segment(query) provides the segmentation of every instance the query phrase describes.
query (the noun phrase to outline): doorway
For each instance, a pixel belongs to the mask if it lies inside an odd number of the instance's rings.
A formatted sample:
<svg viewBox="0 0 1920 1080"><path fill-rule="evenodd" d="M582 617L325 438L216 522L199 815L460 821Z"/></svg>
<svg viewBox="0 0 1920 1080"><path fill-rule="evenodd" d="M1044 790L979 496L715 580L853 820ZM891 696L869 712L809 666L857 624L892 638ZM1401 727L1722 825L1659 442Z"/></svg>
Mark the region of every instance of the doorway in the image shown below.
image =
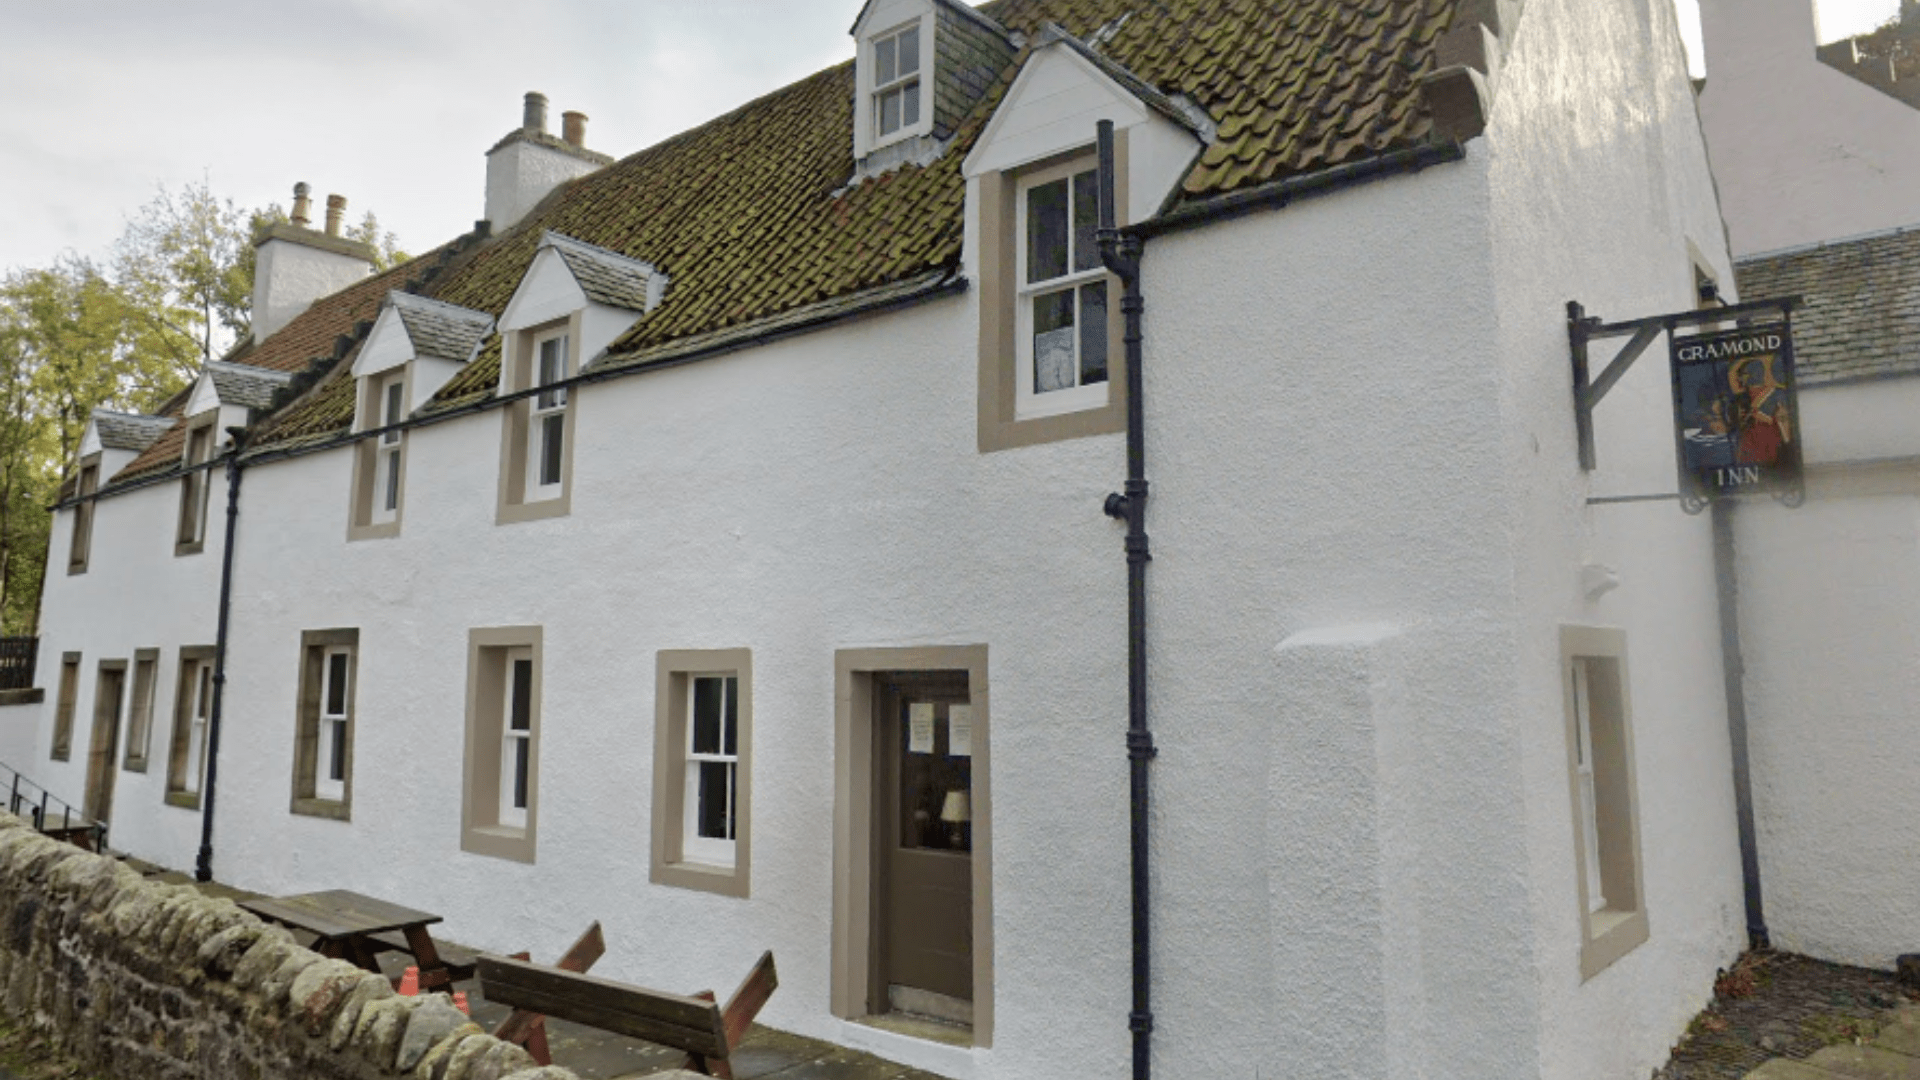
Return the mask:
<svg viewBox="0 0 1920 1080"><path fill-rule="evenodd" d="M835 1014L917 1037L965 1046L990 1046L992 1015L990 804L986 654L984 645L903 649L844 650L837 655L836 804L833 1005Z"/></svg>
<svg viewBox="0 0 1920 1080"><path fill-rule="evenodd" d="M109 824L118 751L120 721L127 664L126 660L107 660L100 663L96 685L95 712L89 748L86 790L83 811L90 820L103 824Z"/></svg>

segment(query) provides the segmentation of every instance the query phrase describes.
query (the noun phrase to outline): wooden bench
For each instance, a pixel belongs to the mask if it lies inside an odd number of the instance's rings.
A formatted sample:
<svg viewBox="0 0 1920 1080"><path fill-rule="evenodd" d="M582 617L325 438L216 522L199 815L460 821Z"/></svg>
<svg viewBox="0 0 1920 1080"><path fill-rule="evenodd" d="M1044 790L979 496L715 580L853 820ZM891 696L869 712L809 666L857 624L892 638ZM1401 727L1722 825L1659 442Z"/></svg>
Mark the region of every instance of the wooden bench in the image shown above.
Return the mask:
<svg viewBox="0 0 1920 1080"><path fill-rule="evenodd" d="M570 971L492 955L478 956L477 967L483 995L488 1001L570 1021L688 1052L687 1069L724 1079L733 1077L729 1060L756 1016L778 986L772 953L765 953L723 1008L710 992L686 996L650 990Z"/></svg>
<svg viewBox="0 0 1920 1080"><path fill-rule="evenodd" d="M440 941L435 941L438 959L444 964L452 982L473 978L476 970L477 953ZM376 946L375 951L398 951L412 955L413 949L402 931L397 930L367 935L369 942Z"/></svg>

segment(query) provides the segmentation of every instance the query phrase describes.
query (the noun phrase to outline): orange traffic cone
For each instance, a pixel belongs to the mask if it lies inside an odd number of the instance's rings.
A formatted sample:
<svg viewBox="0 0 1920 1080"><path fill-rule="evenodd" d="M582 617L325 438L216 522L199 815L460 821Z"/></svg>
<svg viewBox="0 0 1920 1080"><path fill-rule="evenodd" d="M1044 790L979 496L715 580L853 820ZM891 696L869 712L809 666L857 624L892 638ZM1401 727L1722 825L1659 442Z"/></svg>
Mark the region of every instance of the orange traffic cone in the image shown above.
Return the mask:
<svg viewBox="0 0 1920 1080"><path fill-rule="evenodd" d="M402 976L398 990L399 996L417 996L419 992L419 975L417 966L408 966Z"/></svg>
<svg viewBox="0 0 1920 1080"><path fill-rule="evenodd" d="M464 991L456 991L453 996L453 1004L464 1014L471 1016L467 995Z"/></svg>

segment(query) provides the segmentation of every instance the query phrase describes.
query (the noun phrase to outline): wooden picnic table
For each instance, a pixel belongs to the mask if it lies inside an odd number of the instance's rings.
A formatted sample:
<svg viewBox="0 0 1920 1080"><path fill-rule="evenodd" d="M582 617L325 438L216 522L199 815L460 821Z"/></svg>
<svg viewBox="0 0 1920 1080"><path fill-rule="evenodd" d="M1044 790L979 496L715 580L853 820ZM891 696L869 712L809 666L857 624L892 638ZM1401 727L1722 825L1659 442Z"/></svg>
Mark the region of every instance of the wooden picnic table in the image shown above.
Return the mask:
<svg viewBox="0 0 1920 1080"><path fill-rule="evenodd" d="M292 896L241 901L239 906L261 918L317 935L314 950L327 957L345 959L369 971L380 973L376 954L395 946L376 937L398 931L417 962L421 991L449 988L454 977L426 928L443 918L347 890L328 890Z"/></svg>

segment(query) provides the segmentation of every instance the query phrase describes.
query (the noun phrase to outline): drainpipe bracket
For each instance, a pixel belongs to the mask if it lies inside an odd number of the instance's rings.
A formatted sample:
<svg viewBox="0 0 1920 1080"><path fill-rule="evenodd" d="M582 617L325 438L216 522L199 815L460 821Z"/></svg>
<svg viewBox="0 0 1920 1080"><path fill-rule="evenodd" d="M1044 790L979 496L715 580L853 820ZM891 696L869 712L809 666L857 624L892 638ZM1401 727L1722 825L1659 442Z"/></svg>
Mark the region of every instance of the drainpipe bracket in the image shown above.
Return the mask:
<svg viewBox="0 0 1920 1080"><path fill-rule="evenodd" d="M1151 733L1147 731L1133 730L1128 733L1127 741L1129 757L1135 760L1150 760L1157 757L1157 749L1154 744Z"/></svg>

